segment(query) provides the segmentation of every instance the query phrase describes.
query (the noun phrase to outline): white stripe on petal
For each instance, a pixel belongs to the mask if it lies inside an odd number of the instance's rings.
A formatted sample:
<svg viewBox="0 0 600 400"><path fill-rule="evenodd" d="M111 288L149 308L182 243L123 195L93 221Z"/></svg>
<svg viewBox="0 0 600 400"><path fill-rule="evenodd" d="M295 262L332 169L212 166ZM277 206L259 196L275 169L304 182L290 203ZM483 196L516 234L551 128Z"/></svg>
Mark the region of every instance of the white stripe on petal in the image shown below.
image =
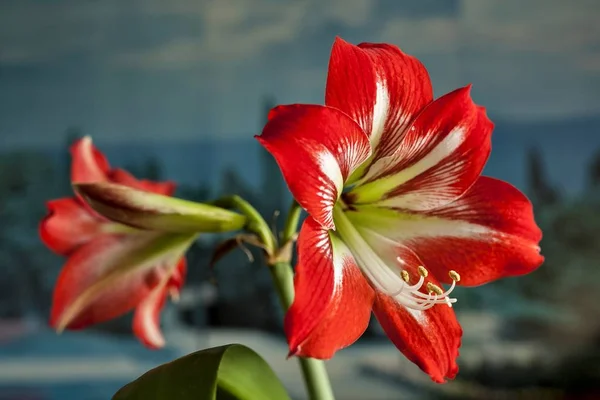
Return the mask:
<svg viewBox="0 0 600 400"><path fill-rule="evenodd" d="M343 177L341 172L340 167L335 157L332 153L327 150L323 150L317 153L317 161L320 167L323 172L334 184L340 193L343 186ZM319 191L328 189L324 186L320 186ZM329 190L327 191L326 195L330 195ZM317 193L322 197L321 192Z"/></svg>
<svg viewBox="0 0 600 400"><path fill-rule="evenodd" d="M376 85L376 98L373 111L372 124L372 128L370 138L371 147L376 148L383 134L390 107L390 100L387 86L381 78L378 78Z"/></svg>
<svg viewBox="0 0 600 400"><path fill-rule="evenodd" d="M405 307L406 309L420 325L425 326L427 326L429 322L424 313L424 310L419 310L408 307Z"/></svg>
<svg viewBox="0 0 600 400"><path fill-rule="evenodd" d="M439 164L443 160L452 154L464 141L466 136L463 128L459 127L452 130L433 150L420 160L397 175L402 181L401 183L405 182L417 176ZM431 140L431 137L435 135L435 132L429 132L426 137L421 138L422 141L427 142ZM417 149L424 146L421 144L416 144Z"/></svg>
<svg viewBox="0 0 600 400"><path fill-rule="evenodd" d="M414 164L403 170L393 175L364 185L356 190L357 193L368 191L377 193L377 196L381 196L388 191L412 179L437 165L442 161L453 153L464 141L466 137L466 133L463 127L457 127L450 132L444 139L427 154ZM375 178L380 174L385 171L392 165L396 165L400 161L393 156L390 156L377 161L369 170L363 181L368 181ZM427 142L429 142L438 133L430 130L427 134L416 140L413 146L414 151L423 148ZM448 174L450 177L455 175ZM371 200L377 200L376 197Z"/></svg>
<svg viewBox="0 0 600 400"><path fill-rule="evenodd" d="M169 276L167 275L162 283L151 291L148 297L144 299L136 309L135 319L137 324L139 324L139 330L138 334L142 335L145 341L154 348L162 348L165 344L165 340L160 328L160 311L162 299Z"/></svg>

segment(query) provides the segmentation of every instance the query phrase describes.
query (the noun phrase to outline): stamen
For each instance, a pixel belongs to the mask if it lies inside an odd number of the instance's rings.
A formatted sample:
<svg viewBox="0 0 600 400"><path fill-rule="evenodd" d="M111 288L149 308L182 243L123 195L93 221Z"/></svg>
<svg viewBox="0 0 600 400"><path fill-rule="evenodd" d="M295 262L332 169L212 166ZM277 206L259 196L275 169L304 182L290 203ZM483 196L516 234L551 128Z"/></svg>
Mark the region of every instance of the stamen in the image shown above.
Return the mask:
<svg viewBox="0 0 600 400"><path fill-rule="evenodd" d="M460 281L460 275L455 271L454 270L450 270L448 274L451 280L458 282Z"/></svg>
<svg viewBox="0 0 600 400"><path fill-rule="evenodd" d="M334 216L339 233L342 239L351 250L362 271L378 291L391 297L402 306L416 310L426 310L437 304L451 304L456 301L437 294L426 294L420 291L425 283L425 279L428 275L428 271L422 266L418 266L416 271L419 276L418 282L412 285L407 282L406 277L411 278L408 271L403 272L408 261L398 256L396 265L391 265L378 254L367 238L387 241L391 240L375 232L362 228L360 233L340 208L334 207Z"/></svg>
<svg viewBox="0 0 600 400"><path fill-rule="evenodd" d="M440 287L430 282L426 286L429 292L433 292L439 296L442 296L444 292L443 291Z"/></svg>
<svg viewBox="0 0 600 400"><path fill-rule="evenodd" d="M401 272L401 276L403 280L407 283L409 283L410 278L409 274L406 270L402 270Z"/></svg>
<svg viewBox="0 0 600 400"><path fill-rule="evenodd" d="M425 278L429 275L427 269L420 265L417 269L419 277L419 281L412 285L404 285L394 292L388 294L405 306L417 310L427 310L437 304L445 304L451 307L458 299L447 297L455 289L456 282L460 280L460 275L454 270L449 271L449 275L452 280L452 286L445 292L441 287L431 282L426 283L427 294L419 292L425 282ZM405 283L409 283L410 279L409 271L401 270L400 275L402 279ZM402 262L399 256L397 261Z"/></svg>
<svg viewBox="0 0 600 400"><path fill-rule="evenodd" d="M397 263L390 263L391 260L382 258L380 254L376 251L375 240L392 241L384 236L364 228L359 231L351 222L346 214L338 207L334 207L334 217L339 235L351 251L362 271L378 292L383 293L391 297L399 304L405 307L416 310L426 310L438 304L446 304L451 305L457 299L450 299L446 296L453 288L444 293L440 287L431 283L425 287L432 293L427 294L422 292L428 273L427 269L419 265L415 271L419 276L419 280L410 286L411 275L405 268L408 261L398 256ZM434 286L436 290L432 290Z"/></svg>
<svg viewBox="0 0 600 400"><path fill-rule="evenodd" d="M445 304L450 306L458 300L447 297L452 291L460 277L455 271L449 272L452 282L451 287L445 292L437 285L430 282L423 288L425 281L429 274L425 266L418 266L415 271L419 276L418 281L410 286L411 274L405 269L408 261L401 257L397 257L397 265L390 264L388 259L384 259L374 250L379 246L374 243L382 241L394 246L402 246L403 244L364 227L357 228L350 221L347 215L340 208L334 207L334 215L340 236L350 249L362 271L373 285L376 290L391 297L399 304L405 307L416 310L426 310L438 304ZM423 293L425 288L431 293Z"/></svg>

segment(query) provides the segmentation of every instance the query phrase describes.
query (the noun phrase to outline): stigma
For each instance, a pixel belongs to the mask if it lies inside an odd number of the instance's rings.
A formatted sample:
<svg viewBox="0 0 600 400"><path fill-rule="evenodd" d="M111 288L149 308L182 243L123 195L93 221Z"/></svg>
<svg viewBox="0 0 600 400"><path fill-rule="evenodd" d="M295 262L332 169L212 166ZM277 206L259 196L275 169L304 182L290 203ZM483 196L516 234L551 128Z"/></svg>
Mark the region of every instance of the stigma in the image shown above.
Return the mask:
<svg viewBox="0 0 600 400"><path fill-rule="evenodd" d="M428 276L428 271L422 266L418 266L417 271L419 277L418 281L411 285L410 283L411 279L410 273L406 270L401 270L400 275L404 282L398 290L388 294L398 302L408 308L416 310L426 310L438 304L445 304L450 307L458 300L455 298L450 298L449 296L456 286L456 283L460 281L460 276L455 270L450 270L448 274L452 282L450 288L445 291L437 285L430 282L425 283ZM424 286L427 293L421 291Z"/></svg>

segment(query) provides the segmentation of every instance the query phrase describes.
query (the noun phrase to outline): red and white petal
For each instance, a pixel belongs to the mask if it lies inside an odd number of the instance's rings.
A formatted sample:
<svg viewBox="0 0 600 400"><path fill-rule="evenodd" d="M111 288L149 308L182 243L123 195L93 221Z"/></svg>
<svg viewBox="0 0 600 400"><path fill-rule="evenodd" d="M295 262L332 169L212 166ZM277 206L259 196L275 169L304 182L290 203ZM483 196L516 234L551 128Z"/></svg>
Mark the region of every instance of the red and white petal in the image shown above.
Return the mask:
<svg viewBox="0 0 600 400"><path fill-rule="evenodd" d="M453 309L444 305L437 305L427 310L419 311L406 308L390 297L382 294L377 294L374 306L374 313L386 334L399 350L410 360L416 364L436 382L441 383L454 378L458 372L457 359L461 342L462 330L456 319Z"/></svg>
<svg viewBox="0 0 600 400"><path fill-rule="evenodd" d="M43 219L40 225L40 235L42 240L48 248L57 253L63 255L68 255L80 246L98 235L102 233L103 221L99 219L96 215L90 213L87 208L83 206L79 200L75 198L63 198L47 202L48 215Z"/></svg>
<svg viewBox="0 0 600 400"><path fill-rule="evenodd" d="M109 163L103 154L94 146L91 137L87 136L80 139L73 144L70 149L72 157L71 176L71 181L75 183L98 182L102 182L107 180L107 175L110 169Z"/></svg>
<svg viewBox="0 0 600 400"><path fill-rule="evenodd" d="M334 229L332 214L334 204L342 192L344 182L354 169L370 156L370 147L368 138L359 126L349 117L337 109L314 105L292 105L277 107L271 111L268 122L258 140L275 158L292 193L298 202L315 220L328 229Z"/></svg>
<svg viewBox="0 0 600 400"><path fill-rule="evenodd" d="M542 235L534 220L532 206L526 197L515 188L507 183L488 177L480 177L472 187L461 198L441 208L424 213L408 213L374 207L358 207L358 211L348 215L356 226L370 228L391 241L407 246L417 254L427 268L442 282L451 283L448 273L452 269L461 275L459 284L470 286L480 285L503 277L527 274L539 267L544 259L540 254L539 242Z"/></svg>
<svg viewBox="0 0 600 400"><path fill-rule="evenodd" d="M429 103L433 100L433 92L429 76L424 66L415 58L404 53L394 45L366 43L355 46L336 37L331 54L326 91L326 104L344 111L359 123L370 139L376 159L391 155L401 143L405 130L417 114Z"/></svg>
<svg viewBox="0 0 600 400"><path fill-rule="evenodd" d="M146 298L144 298L136 308L133 321L133 332L144 345L150 348L155 349L162 348L165 344L165 340L160 327L160 313L165 304L167 295L172 289L173 276L166 276L161 283L154 288ZM182 264L185 269L185 259L182 259L178 264L173 273L175 281L178 281L174 289L178 291L183 282L180 273Z"/></svg>
<svg viewBox="0 0 600 400"><path fill-rule="evenodd" d="M488 158L491 148L491 136L493 125L487 117L484 109L474 104L470 96L470 86L449 93L428 105L411 125L404 137L400 146L392 156L376 160L358 187L351 192L350 197L355 203L364 204L375 203L381 206L417 211L429 210L447 204L462 195L478 178Z"/></svg>
<svg viewBox="0 0 600 400"><path fill-rule="evenodd" d="M331 234L309 216L304 223L299 236L298 247L298 262L294 279L295 299L285 318L284 326L290 349L290 355L323 359L330 359L335 352L355 342L368 327L374 296L374 292L362 275L347 247L332 232Z"/></svg>
<svg viewBox="0 0 600 400"><path fill-rule="evenodd" d="M431 236L422 234L418 237L411 240L409 246L418 253L423 261L441 281L450 282L446 271L454 270L461 275L460 284L470 286L480 285L504 277L528 274L538 268L545 259L540 253L539 243L543 234L535 222L532 205L524 194L508 183L489 177L480 177L464 196L449 205L429 213L430 219L445 221L448 227L455 226L452 230L436 230L437 221L430 223L429 227L438 232Z"/></svg>
<svg viewBox="0 0 600 400"><path fill-rule="evenodd" d="M114 169L109 172L108 179L112 182L131 187L139 190L143 190L163 195L170 196L175 192L175 183L168 181L162 182L158 182L147 180L140 180L136 178L128 172L122 169Z"/></svg>
<svg viewBox="0 0 600 400"><path fill-rule="evenodd" d="M457 370L455 360L458 354L461 331L449 306L450 300L444 295L439 297L427 293L434 290L428 284L441 286L434 276L418 272L423 263L415 253L405 246L373 230L376 224L372 225L361 223L364 215L357 218L361 211L347 211L341 215L336 207L335 216L339 234L348 245L364 275L368 278L375 290L376 296L374 311L386 333L399 349L412 361L416 363L436 381L440 382L455 375ZM373 216L381 218L381 214ZM409 278L407 282L402 278Z"/></svg>
<svg viewBox="0 0 600 400"><path fill-rule="evenodd" d="M156 288L145 298L144 298L136 308L133 321L133 331L136 337L146 346L152 349L158 349L163 347L166 343L160 327L160 313L166 301L167 291L166 285L161 285Z"/></svg>
<svg viewBox="0 0 600 400"><path fill-rule="evenodd" d="M71 255L62 269L55 287L51 315L51 325L57 329L81 329L93 324L103 322L119 316L129 311L139 304L162 280L169 276L173 267L169 260L172 256L167 249L154 255L149 255L149 251L159 246L160 237L152 232L144 234L101 236L82 246Z"/></svg>

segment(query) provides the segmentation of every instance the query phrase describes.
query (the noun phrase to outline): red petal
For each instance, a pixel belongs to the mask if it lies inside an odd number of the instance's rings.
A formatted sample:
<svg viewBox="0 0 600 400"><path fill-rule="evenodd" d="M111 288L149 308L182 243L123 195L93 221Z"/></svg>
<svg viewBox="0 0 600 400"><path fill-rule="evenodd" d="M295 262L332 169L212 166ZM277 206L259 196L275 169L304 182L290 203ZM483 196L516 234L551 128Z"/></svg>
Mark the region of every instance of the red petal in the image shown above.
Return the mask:
<svg viewBox="0 0 600 400"><path fill-rule="evenodd" d="M165 304L168 288L165 284L161 284L154 289L146 298L144 298L136 308L133 321L133 331L137 338L146 346L152 349L162 348L165 344L165 340L160 328L160 312Z"/></svg>
<svg viewBox="0 0 600 400"><path fill-rule="evenodd" d="M172 289L178 292L182 285L185 277L186 267L186 259L182 258L173 272L172 276L166 278L161 284L157 285L147 297L137 306L134 317L133 324L133 329L134 333L143 344L150 348L155 349L162 348L165 344L165 340L160 328L160 313L165 303L167 295Z"/></svg>
<svg viewBox="0 0 600 400"><path fill-rule="evenodd" d="M312 218L308 217L304 223L299 236L298 245L298 260L294 282L296 295L294 302L286 315L284 326L290 348L290 355L326 359L331 358L337 350L348 346L357 340L367 328L373 303L374 293L362 275L349 251L341 241L325 230Z"/></svg>
<svg viewBox="0 0 600 400"><path fill-rule="evenodd" d="M443 383L447 379L451 379L455 377L458 371L456 360L461 342L462 330L456 319L453 309L445 305L437 305L425 311L410 310L400 305L388 296L378 293L374 306L374 313L387 335L400 351L410 360L416 364L436 382Z"/></svg>
<svg viewBox="0 0 600 400"><path fill-rule="evenodd" d="M126 280L121 276L115 280L108 281L106 278L120 266L117 262L148 246L149 240L153 235L124 235L102 236L82 246L71 255L60 274L54 292L51 320L51 325L59 329L63 328L78 329L115 318L129 311L139 304L161 280L167 272L168 266L160 264L153 268L135 269L128 274ZM94 285L103 280L106 284L101 287ZM93 295L89 291L92 286L96 286Z"/></svg>
<svg viewBox="0 0 600 400"><path fill-rule="evenodd" d="M361 224L356 218L361 211L349 213L348 217L364 241L364 246L354 240L352 250L366 276L370 278L377 294L374 310L377 317L387 334L401 351L412 361L416 363L436 381L443 381L445 377L453 377L457 370L455 360L457 356L461 331L450 308L445 304L439 304L426 311L404 308L411 303L423 304L424 300L418 300L413 288L407 289L399 271L407 271L410 285L416 285L420 280L418 269L423 263L412 250L396 242ZM419 288L420 293L427 294L428 284L441 285L430 273ZM367 220L380 223L375 216L367 216ZM339 231L344 234L346 227L340 224ZM397 300L389 296L392 292ZM392 212L386 209L387 214Z"/></svg>
<svg viewBox="0 0 600 400"><path fill-rule="evenodd" d="M377 44L365 43L355 46L336 37L331 54L326 92L326 104L344 111L360 124L363 129L369 136L377 158L391 155L399 146L405 130L417 113L433 100L433 93L429 76L424 66L415 58L405 54L395 46L386 44Z"/></svg>
<svg viewBox="0 0 600 400"><path fill-rule="evenodd" d="M67 255L83 244L102 233L102 222L96 216L92 214L75 198L61 198L63 199L53 200L48 202L47 207L49 211L48 215L43 219L40 225L40 235L42 240L50 249L59 254L63 255Z"/></svg>
<svg viewBox="0 0 600 400"><path fill-rule="evenodd" d="M107 174L110 168L108 162L103 154L94 146L90 137L86 136L73 144L70 149L72 158L71 181L76 183L95 182L99 182L107 180Z"/></svg>
<svg viewBox="0 0 600 400"><path fill-rule="evenodd" d="M110 172L109 177L110 181L134 188L139 190L143 190L159 194L170 196L172 195L175 189L175 184L169 181L165 182L157 182L146 180L139 180L125 170L119 169L115 169Z"/></svg>
<svg viewBox="0 0 600 400"><path fill-rule="evenodd" d="M151 293L136 307L133 323L133 329L134 333L143 344L150 348L155 349L162 348L165 344L165 340L160 328L160 313L165 303L167 295L172 290L179 291L184 282L186 267L186 259L182 258L175 269L173 275L153 289Z"/></svg>
<svg viewBox="0 0 600 400"><path fill-rule="evenodd" d="M185 282L186 277L187 273L187 266L186 259L182 258L178 264L171 277L169 283L169 289L179 291L182 287Z"/></svg>
<svg viewBox="0 0 600 400"><path fill-rule="evenodd" d="M299 203L315 220L328 229L334 229L332 214L333 206L341 193L344 181L354 169L370 155L370 147L367 137L357 124L346 115L336 109L313 105L279 106L270 112L270 119L258 140L275 158L293 195Z"/></svg>
<svg viewBox="0 0 600 400"><path fill-rule="evenodd" d="M452 234L445 235L432 226L432 232L414 238L408 245L418 254L425 264L442 282L451 282L447 275L449 270L454 270L461 275L460 285L475 286L504 277L521 275L530 273L542 264L544 259L539 253L539 244L542 234L535 222L532 206L527 197L508 183L488 177L480 177L467 193L458 200L427 215L460 223L461 228Z"/></svg>
<svg viewBox="0 0 600 400"><path fill-rule="evenodd" d="M132 187L138 189L171 196L176 188L174 182L157 182L146 180L139 180L125 170L119 169L111 170L108 162L105 157L93 144L91 138L86 136L75 143L71 146L72 162L71 181L74 183L88 183L110 181Z"/></svg>
<svg viewBox="0 0 600 400"><path fill-rule="evenodd" d="M357 203L376 203L383 206L420 211L439 207L452 201L464 193L480 175L491 150L491 133L494 126L487 117L483 108L475 105L470 96L470 86L445 95L429 105L417 118L404 136L401 145L392 156L378 160L372 165L365 177L364 184L353 191Z"/></svg>

